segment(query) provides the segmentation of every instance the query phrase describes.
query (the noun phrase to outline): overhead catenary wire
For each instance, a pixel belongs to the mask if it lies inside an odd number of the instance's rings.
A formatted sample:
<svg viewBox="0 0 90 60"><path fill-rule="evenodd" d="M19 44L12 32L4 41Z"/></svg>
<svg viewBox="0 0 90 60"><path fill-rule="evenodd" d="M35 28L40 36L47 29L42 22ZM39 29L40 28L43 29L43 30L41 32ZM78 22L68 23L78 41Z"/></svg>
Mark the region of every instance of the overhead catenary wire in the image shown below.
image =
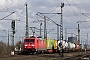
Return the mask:
<svg viewBox="0 0 90 60"><path fill-rule="evenodd" d="M46 20L53 23L57 25L57 23L53 21L53 20L48 17L44 15L39 12L35 15L37 15L41 17L43 18L45 18L41 16L38 14L40 14L46 17L47 19Z"/></svg>
<svg viewBox="0 0 90 60"><path fill-rule="evenodd" d="M49 17L50 18L56 16L56 14ZM56 12L58 13L60 10L60 9Z"/></svg>
<svg viewBox="0 0 90 60"><path fill-rule="evenodd" d="M71 34L72 32L71 31L67 29ZM74 33L72 33L75 35L78 35Z"/></svg>
<svg viewBox="0 0 90 60"><path fill-rule="evenodd" d="M76 5L73 0L72 0L74 4L74 6L76 6L81 15L83 15L88 18L90 19L90 18L80 11L80 10ZM79 22L89 31L90 31L90 30L88 30L88 28L81 22ZM80 19L78 20L80 21Z"/></svg>
<svg viewBox="0 0 90 60"><path fill-rule="evenodd" d="M0 11L0 12L8 12L8 13L15 12L16 15L20 16L25 18L25 16L21 13L17 11L12 10L10 8L1 5L0 6L2 6L3 9L3 11ZM25 7L25 4L19 6L19 9L18 10L23 9ZM33 17L29 17L33 19L37 19ZM6 10L4 11L4 10ZM34 10L33 10L34 11Z"/></svg>
<svg viewBox="0 0 90 60"><path fill-rule="evenodd" d="M17 16L26 18L23 14L17 11L11 10L10 8L0 5L1 6L3 11L0 11L0 12L6 12L10 13L14 12L14 14L19 15ZM23 9L25 6L25 4L22 5L18 7L20 8L17 10ZM36 19L32 17L31 17L29 18ZM5 19L3 20L7 20L9 19ZM1 20L3 19L2 17ZM6 11L4 11L4 10L5 10ZM7 16L6 15L6 17L7 17ZM4 18L5 18L5 17L4 16ZM13 18L13 20L14 20L14 19ZM16 20L16 19L15 18L15 20Z"/></svg>
<svg viewBox="0 0 90 60"><path fill-rule="evenodd" d="M16 11L12 10L9 8L5 6L0 5L1 6L4 11L5 9L5 12L10 12L8 13L14 12ZM24 4L20 6L19 10L25 7L25 4ZM1 10L1 12L2 12L2 11Z"/></svg>
<svg viewBox="0 0 90 60"><path fill-rule="evenodd" d="M81 15L82 15L90 19L90 17L86 16L85 14L81 12L79 8L78 8L74 2L74 0L72 0L74 4L74 6L76 6ZM90 21L90 20L89 19L89 21Z"/></svg>
<svg viewBox="0 0 90 60"><path fill-rule="evenodd" d="M51 13L57 9L59 6L60 8L60 2L53 10L48 13ZM49 17L49 18L53 17L57 14L55 14ZM60 9L56 12L58 13L60 10Z"/></svg>
<svg viewBox="0 0 90 60"><path fill-rule="evenodd" d="M16 11L14 11L6 7L2 6L3 7L4 7L6 11L4 12L9 12L10 14L0 19L0 20L4 20L2 19L6 18L14 13L18 12ZM24 6L18 9L23 9L21 8L26 7Z"/></svg>
<svg viewBox="0 0 90 60"><path fill-rule="evenodd" d="M83 13L81 14L90 19L90 17L87 16ZM90 20L89 19L89 21L90 21Z"/></svg>
<svg viewBox="0 0 90 60"><path fill-rule="evenodd" d="M1 9L0 10L3 10L1 11L0 12L8 12L9 10L10 9L4 6L0 5Z"/></svg>
<svg viewBox="0 0 90 60"><path fill-rule="evenodd" d="M53 10L48 13L51 13L55 10L60 6L60 2Z"/></svg>
<svg viewBox="0 0 90 60"><path fill-rule="evenodd" d="M6 16L1 19L0 20L2 20L13 14L15 12L10 13L10 14Z"/></svg>
<svg viewBox="0 0 90 60"><path fill-rule="evenodd" d="M69 3L68 0L66 0L66 1L75 15L79 21L80 21L79 17L77 15ZM80 22L85 28L86 29L89 31L90 31L84 24L81 23L83 22ZM79 9L78 9L80 13L81 13ZM74 5L76 6L75 2ZM74 2L74 1L73 0L73 2Z"/></svg>
<svg viewBox="0 0 90 60"><path fill-rule="evenodd" d="M70 7L73 12L79 21L79 18L71 6L67 0L66 1Z"/></svg>

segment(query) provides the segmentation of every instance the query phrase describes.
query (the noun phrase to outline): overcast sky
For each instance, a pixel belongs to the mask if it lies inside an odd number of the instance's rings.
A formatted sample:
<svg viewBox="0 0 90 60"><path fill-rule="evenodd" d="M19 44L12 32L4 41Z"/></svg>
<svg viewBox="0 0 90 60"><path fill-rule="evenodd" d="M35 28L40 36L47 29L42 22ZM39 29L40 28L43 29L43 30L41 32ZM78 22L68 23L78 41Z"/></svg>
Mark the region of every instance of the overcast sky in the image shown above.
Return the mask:
<svg viewBox="0 0 90 60"><path fill-rule="evenodd" d="M1 20L0 23L0 29L1 33L0 31L1 36L0 34L1 38L0 36L1 40L7 41L5 39L8 37L2 37L1 35L5 36L3 35L7 36L7 32L4 31L4 32L1 30L7 30L11 31L11 20L17 20L16 23L16 32L15 37L16 37L15 41L18 41L22 39L18 37L22 37L25 36L25 19L26 21L25 16L26 16L25 13L26 15L25 10L25 3L29 4L28 5L28 13L29 27L37 27L39 29L40 27L40 23L42 22L33 23L33 21L42 20L44 19L42 18L41 18L35 14L37 14L37 12L48 13L60 13L61 11L61 7L60 9L61 3L61 2L64 3L63 12L63 28L64 40L65 38L65 28L67 28L67 33L73 33L73 36L74 36L77 35L78 32L77 31L78 24L76 23L79 21L89 21L89 22L81 22L81 23L79 22L80 26L80 31L81 29L80 33L81 37L80 37L84 42L86 38L87 40L87 36L86 36L88 32L88 41L90 38L89 39L90 34L90 8L89 9L90 5L90 1L88 0L4 0L0 1L0 19L4 18L5 16L6 18L4 19L12 19L10 20ZM56 36L57 27L56 25L48 21L47 23L47 27L48 31L46 32L50 32L48 34L48 38L58 39L57 38L57 34ZM60 17L61 19L60 15L54 14L46 14L44 15L51 18L49 19L51 19L57 23L60 24ZM10 12L15 12L15 13L7 17L6 17L8 15L12 13ZM40 35L39 34L39 31L37 30L36 29L36 34ZM32 34L32 33L31 29L28 30L30 30L29 34L30 33L31 36ZM67 34L68 36L66 37L68 37L72 36L71 34ZM43 30L43 21L42 23L42 28ZM42 35L43 35L43 31L42 30ZM21 21L18 21L19 20ZM11 32L10 33L11 35Z"/></svg>

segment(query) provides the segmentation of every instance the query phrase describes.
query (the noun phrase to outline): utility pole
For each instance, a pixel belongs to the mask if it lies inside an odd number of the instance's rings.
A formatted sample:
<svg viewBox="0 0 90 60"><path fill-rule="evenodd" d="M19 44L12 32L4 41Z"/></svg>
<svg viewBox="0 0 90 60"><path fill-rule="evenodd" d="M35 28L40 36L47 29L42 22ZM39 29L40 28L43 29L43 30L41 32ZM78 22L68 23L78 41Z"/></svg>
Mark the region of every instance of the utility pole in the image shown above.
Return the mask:
<svg viewBox="0 0 90 60"><path fill-rule="evenodd" d="M14 51L14 33L12 33L12 51Z"/></svg>
<svg viewBox="0 0 90 60"><path fill-rule="evenodd" d="M41 32L41 27L42 23L40 23L40 37L42 37Z"/></svg>
<svg viewBox="0 0 90 60"><path fill-rule="evenodd" d="M8 31L8 47L9 45L9 29Z"/></svg>
<svg viewBox="0 0 90 60"><path fill-rule="evenodd" d="M79 23L84 22L90 22L88 21L79 21L77 22L78 24L78 44L80 44L80 30Z"/></svg>
<svg viewBox="0 0 90 60"><path fill-rule="evenodd" d="M67 28L65 28L65 40L67 40Z"/></svg>
<svg viewBox="0 0 90 60"><path fill-rule="evenodd" d="M60 29L60 40L63 40L63 24L62 13L62 8L64 7L64 3L61 3L61 15L60 26L61 24Z"/></svg>
<svg viewBox="0 0 90 60"><path fill-rule="evenodd" d="M88 44L88 32L87 34L87 46Z"/></svg>
<svg viewBox="0 0 90 60"><path fill-rule="evenodd" d="M78 44L80 44L80 33L79 22L78 25Z"/></svg>
<svg viewBox="0 0 90 60"><path fill-rule="evenodd" d="M47 39L47 35L46 24L46 17L44 15L44 39Z"/></svg>
<svg viewBox="0 0 90 60"><path fill-rule="evenodd" d="M57 41L59 41L59 26L61 25L57 24Z"/></svg>
<svg viewBox="0 0 90 60"><path fill-rule="evenodd" d="M63 41L63 24L62 13L62 8L64 7L64 3L61 3L61 15L60 26L61 24L60 29L60 44L62 39ZM63 50L62 43L60 47L61 49L61 55L63 58Z"/></svg>
<svg viewBox="0 0 90 60"><path fill-rule="evenodd" d="M26 34L25 35L27 39L29 36L28 24L28 14L27 3L26 4Z"/></svg>

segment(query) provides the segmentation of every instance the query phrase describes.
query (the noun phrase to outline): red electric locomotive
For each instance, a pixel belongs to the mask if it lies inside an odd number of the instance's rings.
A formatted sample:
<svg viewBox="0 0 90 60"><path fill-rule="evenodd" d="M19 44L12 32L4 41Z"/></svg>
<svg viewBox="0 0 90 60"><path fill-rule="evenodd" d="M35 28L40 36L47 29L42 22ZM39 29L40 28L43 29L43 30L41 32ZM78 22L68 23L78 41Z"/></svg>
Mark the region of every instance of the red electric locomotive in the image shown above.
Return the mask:
<svg viewBox="0 0 90 60"><path fill-rule="evenodd" d="M46 40L39 38L35 37L31 37L29 38L25 38L24 41L24 52L27 53L31 53L44 52L46 51Z"/></svg>

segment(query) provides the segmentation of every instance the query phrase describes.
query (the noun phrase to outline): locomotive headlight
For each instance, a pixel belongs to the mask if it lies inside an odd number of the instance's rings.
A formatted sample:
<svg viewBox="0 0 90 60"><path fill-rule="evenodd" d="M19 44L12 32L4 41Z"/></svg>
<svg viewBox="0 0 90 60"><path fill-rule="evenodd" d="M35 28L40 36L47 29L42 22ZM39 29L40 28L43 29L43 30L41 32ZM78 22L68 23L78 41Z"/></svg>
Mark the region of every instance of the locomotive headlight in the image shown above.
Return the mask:
<svg viewBox="0 0 90 60"><path fill-rule="evenodd" d="M34 46L33 44L32 46Z"/></svg>
<svg viewBox="0 0 90 60"><path fill-rule="evenodd" d="M23 46L27 46L29 45L25 45Z"/></svg>
<svg viewBox="0 0 90 60"><path fill-rule="evenodd" d="M15 48L16 50L16 47Z"/></svg>
<svg viewBox="0 0 90 60"><path fill-rule="evenodd" d="M21 52L21 47L20 50Z"/></svg>

